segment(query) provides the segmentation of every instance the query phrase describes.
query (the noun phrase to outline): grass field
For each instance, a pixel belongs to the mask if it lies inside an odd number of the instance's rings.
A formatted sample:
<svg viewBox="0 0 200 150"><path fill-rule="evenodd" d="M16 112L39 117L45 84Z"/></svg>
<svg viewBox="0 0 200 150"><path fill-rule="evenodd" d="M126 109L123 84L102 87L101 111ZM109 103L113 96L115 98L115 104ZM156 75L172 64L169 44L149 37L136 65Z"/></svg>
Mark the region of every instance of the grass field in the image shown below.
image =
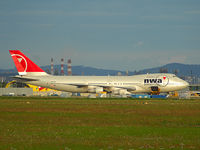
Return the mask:
<svg viewBox="0 0 200 150"><path fill-rule="evenodd" d="M0 150L20 150L25 149L32 150L45 149L52 150L56 149L60 150L89 149L93 149L112 150L121 149L125 150L130 149L200 149L200 100L141 100L119 99L76 99L48 98L28 98L0 97Z"/></svg>

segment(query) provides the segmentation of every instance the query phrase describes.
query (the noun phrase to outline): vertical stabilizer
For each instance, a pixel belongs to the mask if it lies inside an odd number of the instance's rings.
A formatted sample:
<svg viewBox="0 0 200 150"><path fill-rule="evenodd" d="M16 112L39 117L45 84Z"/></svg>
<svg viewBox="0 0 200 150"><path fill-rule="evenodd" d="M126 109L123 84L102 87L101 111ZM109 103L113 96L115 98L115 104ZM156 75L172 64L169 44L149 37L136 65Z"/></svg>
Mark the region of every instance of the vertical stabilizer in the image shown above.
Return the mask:
<svg viewBox="0 0 200 150"><path fill-rule="evenodd" d="M38 66L26 56L19 50L9 50L10 53L12 57L19 74L20 75L27 75L34 76L49 75L45 72Z"/></svg>

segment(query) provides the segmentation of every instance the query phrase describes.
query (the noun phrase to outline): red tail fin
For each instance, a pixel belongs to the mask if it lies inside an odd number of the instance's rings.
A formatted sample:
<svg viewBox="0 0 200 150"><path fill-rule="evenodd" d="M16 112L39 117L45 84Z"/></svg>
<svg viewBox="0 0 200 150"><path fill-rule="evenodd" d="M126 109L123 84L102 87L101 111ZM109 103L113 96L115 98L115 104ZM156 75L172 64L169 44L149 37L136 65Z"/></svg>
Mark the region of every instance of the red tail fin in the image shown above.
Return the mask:
<svg viewBox="0 0 200 150"><path fill-rule="evenodd" d="M10 53L12 57L16 67L18 71L19 75L46 75L46 73L38 66L26 56L19 50L9 50Z"/></svg>

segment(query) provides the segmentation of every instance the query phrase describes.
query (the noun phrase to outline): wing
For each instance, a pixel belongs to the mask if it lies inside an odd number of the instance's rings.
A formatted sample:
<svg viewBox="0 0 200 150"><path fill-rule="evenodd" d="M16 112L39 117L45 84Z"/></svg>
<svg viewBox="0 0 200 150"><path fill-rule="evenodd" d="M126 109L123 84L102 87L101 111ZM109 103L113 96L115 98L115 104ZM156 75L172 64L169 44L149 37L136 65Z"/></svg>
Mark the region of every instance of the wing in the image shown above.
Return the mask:
<svg viewBox="0 0 200 150"><path fill-rule="evenodd" d="M104 85L100 85L96 84L98 85L92 84L93 85L88 84L76 83L72 83L70 84L71 83L65 85L71 85L79 87L79 88L92 86L99 87L101 87L105 89L106 91L106 89L110 89L112 91L113 88L122 89L129 91L135 91L136 89L136 87L124 87L118 86Z"/></svg>

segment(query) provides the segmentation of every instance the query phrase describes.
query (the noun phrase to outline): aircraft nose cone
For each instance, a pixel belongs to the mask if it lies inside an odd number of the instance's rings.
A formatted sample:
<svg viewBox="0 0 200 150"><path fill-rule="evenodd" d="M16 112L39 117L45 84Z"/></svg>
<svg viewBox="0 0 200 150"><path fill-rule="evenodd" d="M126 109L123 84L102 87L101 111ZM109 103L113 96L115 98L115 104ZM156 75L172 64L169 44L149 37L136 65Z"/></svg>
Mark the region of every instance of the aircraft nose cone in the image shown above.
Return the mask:
<svg viewBox="0 0 200 150"><path fill-rule="evenodd" d="M185 81L183 81L182 84L183 87L185 88L189 86L189 83Z"/></svg>

